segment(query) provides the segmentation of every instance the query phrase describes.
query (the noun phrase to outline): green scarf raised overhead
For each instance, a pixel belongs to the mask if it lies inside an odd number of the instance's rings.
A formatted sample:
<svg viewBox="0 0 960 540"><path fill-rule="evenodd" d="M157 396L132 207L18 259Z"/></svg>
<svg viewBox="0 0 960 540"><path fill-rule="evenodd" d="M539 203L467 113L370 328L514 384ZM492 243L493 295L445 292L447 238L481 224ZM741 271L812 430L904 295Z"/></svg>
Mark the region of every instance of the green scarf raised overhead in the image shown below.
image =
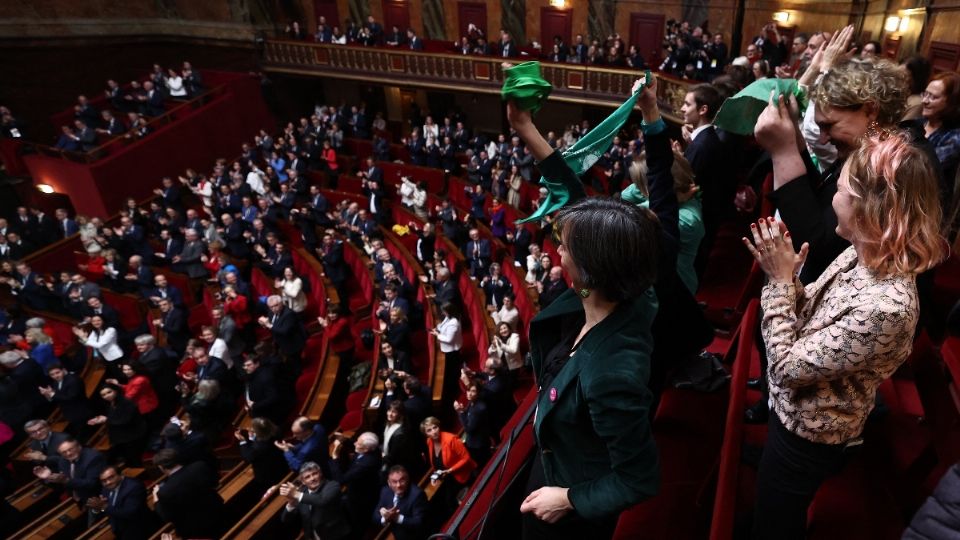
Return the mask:
<svg viewBox="0 0 960 540"><path fill-rule="evenodd" d="M635 106L638 94L634 94L615 111L602 122L582 137L573 145L561 154L565 163L579 176L591 168L609 148L614 137L626 122ZM561 182L541 176L539 183L548 188L548 194L543 204L529 217L517 222L522 223L540 220L545 216L558 210L568 203L570 197L568 188ZM505 91L503 95L505 100L510 98ZM648 70L647 81L651 80ZM529 71L525 74L529 78Z"/></svg>

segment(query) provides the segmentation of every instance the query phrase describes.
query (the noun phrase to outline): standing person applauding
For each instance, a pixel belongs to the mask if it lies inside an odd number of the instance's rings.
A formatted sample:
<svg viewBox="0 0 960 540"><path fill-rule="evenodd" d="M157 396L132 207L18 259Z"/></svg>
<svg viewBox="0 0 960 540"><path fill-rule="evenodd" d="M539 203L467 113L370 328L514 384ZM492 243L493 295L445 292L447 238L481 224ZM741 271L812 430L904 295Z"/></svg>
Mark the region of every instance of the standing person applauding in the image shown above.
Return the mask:
<svg viewBox="0 0 960 540"><path fill-rule="evenodd" d="M877 389L909 356L919 314L916 275L936 265L945 255L945 243L939 233L940 212L934 162L904 134L882 131L868 138L845 161L832 202L837 221L836 234L851 243L814 282L804 287L796 276L809 249L805 242L797 254L789 231L770 217L751 226L753 241L743 240L769 278L761 296L763 337L769 361L767 371L772 406L767 441L759 467L753 539L804 539L807 510L822 482L842 466L845 449L857 443L876 401Z"/></svg>

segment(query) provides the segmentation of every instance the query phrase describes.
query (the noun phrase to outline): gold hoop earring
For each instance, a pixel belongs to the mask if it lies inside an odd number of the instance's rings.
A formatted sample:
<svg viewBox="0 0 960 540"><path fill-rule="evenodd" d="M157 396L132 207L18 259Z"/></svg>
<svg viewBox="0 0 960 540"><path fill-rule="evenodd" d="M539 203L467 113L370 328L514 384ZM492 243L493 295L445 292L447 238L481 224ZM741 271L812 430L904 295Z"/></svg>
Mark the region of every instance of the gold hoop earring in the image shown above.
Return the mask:
<svg viewBox="0 0 960 540"><path fill-rule="evenodd" d="M582 288L578 290L578 294L583 298L585 299L589 297L591 293L590 289Z"/></svg>

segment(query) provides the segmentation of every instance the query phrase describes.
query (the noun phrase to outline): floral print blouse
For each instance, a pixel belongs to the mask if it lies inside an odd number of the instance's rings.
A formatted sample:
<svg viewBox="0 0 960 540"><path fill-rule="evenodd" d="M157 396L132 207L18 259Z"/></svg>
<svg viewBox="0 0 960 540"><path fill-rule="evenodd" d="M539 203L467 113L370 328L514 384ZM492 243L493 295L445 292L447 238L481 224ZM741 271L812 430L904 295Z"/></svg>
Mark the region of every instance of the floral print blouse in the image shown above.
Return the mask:
<svg viewBox="0 0 960 540"><path fill-rule="evenodd" d="M868 413L874 408L877 389L883 380L892 375L910 354L919 311L915 275L897 274L879 276L872 270L859 265L855 250L850 246L815 281L804 288L797 280L793 284L769 283L763 289L761 303L763 311L762 332L769 360L768 373L772 408L787 430L809 441L826 444L842 444L861 435Z"/></svg>

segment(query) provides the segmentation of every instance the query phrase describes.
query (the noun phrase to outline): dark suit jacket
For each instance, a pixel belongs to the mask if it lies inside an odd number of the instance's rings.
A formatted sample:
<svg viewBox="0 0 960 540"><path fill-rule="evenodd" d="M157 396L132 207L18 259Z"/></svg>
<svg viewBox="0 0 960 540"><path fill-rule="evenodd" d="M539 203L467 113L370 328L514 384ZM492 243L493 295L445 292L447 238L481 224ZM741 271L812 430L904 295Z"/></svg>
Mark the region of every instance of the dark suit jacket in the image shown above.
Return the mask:
<svg viewBox="0 0 960 540"><path fill-rule="evenodd" d="M169 476L158 491L158 501L155 507L157 513L165 522L172 522L178 535L185 538L217 538L222 531L223 500L217 492L218 476L206 463L199 461L185 466Z"/></svg>
<svg viewBox="0 0 960 540"><path fill-rule="evenodd" d="M95 449L89 448L83 448L75 464L73 476L70 474L71 468L70 462L61 457L58 462L58 470L70 478L65 485L66 491L77 500L84 501L89 498L99 495L101 490L99 475L107 464L105 457Z"/></svg>
<svg viewBox="0 0 960 540"><path fill-rule="evenodd" d="M348 537L350 533L350 527L342 511L340 495L340 484L334 480L324 480L316 492L310 493L305 488L301 488L302 497L296 506L296 510L292 512L285 507L282 517L283 522L294 521L298 515L304 532L304 538L313 538L315 533L319 538L336 540Z"/></svg>
<svg viewBox="0 0 960 540"><path fill-rule="evenodd" d="M458 414L466 436L465 445L469 448L480 448L489 449L491 441L491 426L487 406L482 400L468 405L467 409Z"/></svg>
<svg viewBox="0 0 960 540"><path fill-rule="evenodd" d="M435 296L434 301L437 306L441 306L446 303L450 303L456 306L461 305L461 300L459 290L453 281L452 277L441 284L434 282L434 288Z"/></svg>
<svg viewBox="0 0 960 540"><path fill-rule="evenodd" d="M201 278L207 276L207 271L200 259L204 252L203 244L199 240L192 242L187 242L180 254L180 264L186 274L192 278Z"/></svg>
<svg viewBox="0 0 960 540"><path fill-rule="evenodd" d="M184 305L182 292L176 287L169 285L166 288L166 297L170 299L172 303L176 307L181 307ZM154 296L163 298L159 288L154 287L150 289L146 295L146 299Z"/></svg>
<svg viewBox="0 0 960 540"><path fill-rule="evenodd" d="M536 316L530 326L530 346L534 371L539 382L550 388L539 396L534 432L544 463L547 485L571 488L567 494L577 513L584 518L593 519L615 515L624 509L656 493L659 481L658 459L649 421L650 392L647 388L652 347L651 325L656 312L657 301L652 288L638 298L622 302L582 340L576 352L551 381L544 381L544 362L549 351L568 336L564 334L564 321L583 317L582 303L574 291L568 291Z"/></svg>
<svg viewBox="0 0 960 540"><path fill-rule="evenodd" d="M107 428L111 445L136 441L146 435L146 424L137 407L133 402L119 395L113 406L108 406L106 411L107 421Z"/></svg>
<svg viewBox="0 0 960 540"><path fill-rule="evenodd" d="M381 485L380 475L381 459L379 449L375 449L367 454L357 455L352 458L343 459L331 464L331 471L333 478L346 488L345 502L347 511L355 523L363 523L376 503Z"/></svg>
<svg viewBox="0 0 960 540"><path fill-rule="evenodd" d="M221 359L214 357L209 357L209 361L207 365L202 367L198 366L197 371L197 378L198 382L202 380L217 380L223 388L229 374L227 366Z"/></svg>
<svg viewBox="0 0 960 540"><path fill-rule="evenodd" d="M182 308L174 306L166 314L162 314L164 325L163 329L166 335L168 345L174 350L180 352L184 350L187 342L190 338L190 334L187 322L187 314Z"/></svg>
<svg viewBox="0 0 960 540"><path fill-rule="evenodd" d="M251 417L267 417L277 423L282 423L285 418L288 400L285 400L271 366L261 366L252 374L246 384L246 397L253 402L250 412Z"/></svg>
<svg viewBox="0 0 960 540"><path fill-rule="evenodd" d="M84 382L75 374L67 373L59 385L55 382L49 383L55 391L51 401L59 407L64 418L72 424L83 424L93 416L93 409L87 397Z"/></svg>
<svg viewBox="0 0 960 540"><path fill-rule="evenodd" d="M115 537L119 540L144 540L150 537L157 524L156 516L147 505L147 491L143 481L134 478L124 477L118 487L115 499L111 491L104 489L101 494L109 501L105 510Z"/></svg>
<svg viewBox="0 0 960 540"><path fill-rule="evenodd" d="M283 456L283 452L274 445L274 440L263 441L259 440L253 440L239 446L240 453L243 459L253 467L254 473L254 479L263 491L280 481L290 470Z"/></svg>
<svg viewBox="0 0 960 540"><path fill-rule="evenodd" d="M393 523L390 529L396 540L421 540L427 511L427 500L421 489L416 484L411 484L404 496L399 498L396 506L403 517L403 524ZM379 510L383 508L393 508L394 492L388 487L383 487L380 493L379 501L373 512L374 523L378 526L382 526Z"/></svg>
<svg viewBox="0 0 960 540"><path fill-rule="evenodd" d="M59 471L60 456L57 449L61 443L71 437L65 433L55 432L51 431L50 436L47 441L47 447L45 451L41 442L31 439L29 443L29 449L32 451L43 452L47 457L43 464L55 471Z"/></svg>
<svg viewBox="0 0 960 540"><path fill-rule="evenodd" d="M471 273L485 275L490 264L491 252L491 246L489 240L481 238L478 242L468 241L464 254L469 261Z"/></svg>
<svg viewBox="0 0 960 540"><path fill-rule="evenodd" d="M299 355L302 351L305 345L305 330L296 313L289 309L284 307L273 326L271 331L276 345L279 351L287 355Z"/></svg>
<svg viewBox="0 0 960 540"><path fill-rule="evenodd" d="M732 210L736 189L736 179L725 162L724 147L718 136L715 128L711 127L701 132L686 149L684 154L693 169L702 193L704 221L708 230L714 230L720 220Z"/></svg>
<svg viewBox="0 0 960 540"><path fill-rule="evenodd" d="M539 296L539 302L541 309L544 309L564 293L569 287L566 282L562 279L555 281L548 279L544 283L543 291Z"/></svg>

